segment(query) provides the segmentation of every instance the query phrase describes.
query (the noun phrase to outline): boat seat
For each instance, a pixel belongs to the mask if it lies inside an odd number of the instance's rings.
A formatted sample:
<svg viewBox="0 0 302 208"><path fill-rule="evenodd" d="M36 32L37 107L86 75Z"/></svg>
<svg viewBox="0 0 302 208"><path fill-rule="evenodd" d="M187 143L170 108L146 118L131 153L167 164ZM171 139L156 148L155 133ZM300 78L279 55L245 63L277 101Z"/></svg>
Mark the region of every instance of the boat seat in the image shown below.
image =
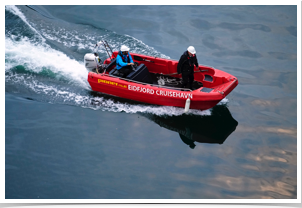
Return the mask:
<svg viewBox="0 0 302 208"><path fill-rule="evenodd" d="M114 65L116 65L116 58L115 58L113 59L112 59L110 63L106 66L106 70L108 70Z"/></svg>
<svg viewBox="0 0 302 208"><path fill-rule="evenodd" d="M109 75L121 77L123 76L123 73L116 69L116 67L112 69L109 73Z"/></svg>

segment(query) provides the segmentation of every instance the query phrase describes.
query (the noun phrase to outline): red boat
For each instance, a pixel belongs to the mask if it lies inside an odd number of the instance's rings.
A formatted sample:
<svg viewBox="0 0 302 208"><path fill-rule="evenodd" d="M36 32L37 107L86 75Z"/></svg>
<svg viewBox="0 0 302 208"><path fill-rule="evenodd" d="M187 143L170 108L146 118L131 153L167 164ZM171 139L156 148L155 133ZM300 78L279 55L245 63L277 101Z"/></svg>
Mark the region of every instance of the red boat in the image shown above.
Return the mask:
<svg viewBox="0 0 302 208"><path fill-rule="evenodd" d="M105 47L109 56L102 64L97 64L98 58L97 53L86 54L84 58L84 62L87 69L92 70L88 75L88 81L93 91L95 91L145 103L167 106L172 106L184 108L186 113L189 109L196 109L205 110L213 107L229 94L238 84L238 80L235 76L211 67L199 65L199 69L194 71L194 75L193 90L181 88L181 74L177 74L177 67L178 61L139 54L134 53L130 53L134 62L138 65L127 77L123 78L119 71L115 69L116 64L115 59L118 55L118 51L113 52L105 40L96 45L98 46L102 43ZM110 57L109 48L112 52Z"/></svg>

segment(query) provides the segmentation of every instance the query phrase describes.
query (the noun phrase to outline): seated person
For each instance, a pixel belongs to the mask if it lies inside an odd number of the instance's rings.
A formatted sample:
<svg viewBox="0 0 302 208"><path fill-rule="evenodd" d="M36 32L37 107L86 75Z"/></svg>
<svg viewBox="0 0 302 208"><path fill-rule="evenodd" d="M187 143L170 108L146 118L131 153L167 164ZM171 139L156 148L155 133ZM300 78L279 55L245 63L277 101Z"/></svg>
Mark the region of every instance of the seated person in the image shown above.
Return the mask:
<svg viewBox="0 0 302 208"><path fill-rule="evenodd" d="M131 73L132 69L132 67L134 64L134 63L131 56L129 52L129 48L127 46L123 45L122 44L121 49L118 54L116 60L116 69L123 74L123 78L127 77L127 75Z"/></svg>

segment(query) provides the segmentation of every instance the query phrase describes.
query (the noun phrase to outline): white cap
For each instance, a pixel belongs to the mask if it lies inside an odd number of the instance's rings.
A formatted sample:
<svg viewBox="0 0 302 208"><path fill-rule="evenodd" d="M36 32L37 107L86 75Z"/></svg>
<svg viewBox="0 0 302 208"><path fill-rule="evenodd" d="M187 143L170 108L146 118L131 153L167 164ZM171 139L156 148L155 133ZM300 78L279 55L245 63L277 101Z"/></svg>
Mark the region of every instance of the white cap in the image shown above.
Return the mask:
<svg viewBox="0 0 302 208"><path fill-rule="evenodd" d="M187 51L193 54L196 54L196 51L194 47L193 46L189 46L187 49Z"/></svg>
<svg viewBox="0 0 302 208"><path fill-rule="evenodd" d="M121 47L121 51L124 52L125 51L129 51L130 50L127 46L123 45Z"/></svg>

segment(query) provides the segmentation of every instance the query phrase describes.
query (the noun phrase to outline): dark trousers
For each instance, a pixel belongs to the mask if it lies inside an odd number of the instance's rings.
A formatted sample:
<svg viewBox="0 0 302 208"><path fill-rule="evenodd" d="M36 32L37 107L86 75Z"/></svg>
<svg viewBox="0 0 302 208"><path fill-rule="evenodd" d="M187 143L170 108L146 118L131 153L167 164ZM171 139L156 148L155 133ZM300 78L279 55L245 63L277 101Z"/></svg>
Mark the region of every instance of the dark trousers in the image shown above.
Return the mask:
<svg viewBox="0 0 302 208"><path fill-rule="evenodd" d="M123 74L122 77L123 78L128 77L126 76L132 72L132 68L131 65L129 65L124 67L123 67L120 69L118 71Z"/></svg>
<svg viewBox="0 0 302 208"><path fill-rule="evenodd" d="M186 87L189 82L189 87L192 91L193 90L192 86L194 79L194 74L182 73L182 88Z"/></svg>

